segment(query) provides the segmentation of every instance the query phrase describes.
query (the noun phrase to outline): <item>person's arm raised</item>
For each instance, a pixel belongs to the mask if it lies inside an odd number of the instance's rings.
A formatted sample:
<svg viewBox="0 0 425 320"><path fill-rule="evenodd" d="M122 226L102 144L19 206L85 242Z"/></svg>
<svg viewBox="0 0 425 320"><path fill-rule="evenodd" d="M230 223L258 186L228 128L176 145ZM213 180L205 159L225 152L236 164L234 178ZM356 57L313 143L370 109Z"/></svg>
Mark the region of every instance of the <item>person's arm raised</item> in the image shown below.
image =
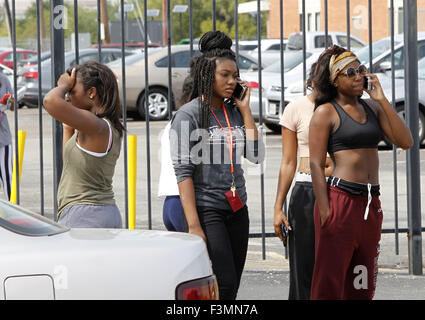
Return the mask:
<svg viewBox="0 0 425 320"><path fill-rule="evenodd" d="M378 78L375 74L367 74L370 78L369 82L373 85L373 90L364 90L369 94L371 98L370 102L374 104L378 112L378 117L380 125L384 135L396 146L406 150L413 146L413 139L410 131L403 120L398 115L385 96Z"/></svg>
<svg viewBox="0 0 425 320"><path fill-rule="evenodd" d="M65 94L70 92L76 83L76 71L74 67L70 76L68 73L62 74L58 81L58 85L47 93L43 100L43 104L47 112L54 118L60 122L65 124L89 136L94 136L108 134L108 126L105 121L104 121L88 110L81 109L74 106L65 99Z"/></svg>

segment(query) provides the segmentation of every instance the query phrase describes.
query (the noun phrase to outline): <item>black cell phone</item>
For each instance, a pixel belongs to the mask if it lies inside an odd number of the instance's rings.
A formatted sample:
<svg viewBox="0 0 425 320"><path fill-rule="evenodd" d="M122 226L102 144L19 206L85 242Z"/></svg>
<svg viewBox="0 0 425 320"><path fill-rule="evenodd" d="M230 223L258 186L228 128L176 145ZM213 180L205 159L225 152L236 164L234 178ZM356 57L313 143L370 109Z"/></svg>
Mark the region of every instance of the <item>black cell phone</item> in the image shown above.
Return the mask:
<svg viewBox="0 0 425 320"><path fill-rule="evenodd" d="M373 89L372 85L369 82L369 78L366 76L364 76L364 82L363 86L365 90L369 90L369 91Z"/></svg>
<svg viewBox="0 0 425 320"><path fill-rule="evenodd" d="M282 223L280 227L281 229L283 241L283 244L286 248L287 244L288 234L288 229L284 223Z"/></svg>
<svg viewBox="0 0 425 320"><path fill-rule="evenodd" d="M246 93L247 89L247 88L243 86L238 82L237 83L233 93L233 96L238 99L241 100L243 99Z"/></svg>

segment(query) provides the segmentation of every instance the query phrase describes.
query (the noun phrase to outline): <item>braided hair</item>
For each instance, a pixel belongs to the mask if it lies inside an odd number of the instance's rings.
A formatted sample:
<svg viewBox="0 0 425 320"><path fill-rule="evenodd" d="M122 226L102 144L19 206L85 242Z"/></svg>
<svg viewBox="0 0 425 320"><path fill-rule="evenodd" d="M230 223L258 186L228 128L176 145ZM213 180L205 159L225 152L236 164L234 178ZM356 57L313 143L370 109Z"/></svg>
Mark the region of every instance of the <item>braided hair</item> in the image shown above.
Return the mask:
<svg viewBox="0 0 425 320"><path fill-rule="evenodd" d="M125 129L120 120L122 109L121 100L120 102L118 87L116 78L113 72L106 66L100 63L93 61L89 61L81 65L76 66L76 71L77 77L79 77L83 85L85 91L89 90L91 87L95 87L99 98L100 104L103 108L103 112L96 115L101 118L106 118L110 120L112 124L118 131L121 137Z"/></svg>
<svg viewBox="0 0 425 320"><path fill-rule="evenodd" d="M199 97L199 120L201 128L206 129L209 127L209 108L211 105L215 78L216 60L219 58L224 58L232 60L236 63L236 58L235 53L231 50L232 40L224 33L220 31L209 31L202 36L199 42L199 49L202 55L197 58L191 72L193 76L193 91L190 100Z"/></svg>

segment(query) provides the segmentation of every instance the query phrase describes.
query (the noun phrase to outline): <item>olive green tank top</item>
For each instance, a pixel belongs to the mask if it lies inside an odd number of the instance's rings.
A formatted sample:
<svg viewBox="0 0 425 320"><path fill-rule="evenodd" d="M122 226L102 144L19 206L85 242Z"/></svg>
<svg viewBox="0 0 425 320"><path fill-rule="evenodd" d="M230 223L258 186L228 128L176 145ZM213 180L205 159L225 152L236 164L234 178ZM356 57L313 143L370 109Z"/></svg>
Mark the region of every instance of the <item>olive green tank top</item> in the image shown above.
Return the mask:
<svg viewBox="0 0 425 320"><path fill-rule="evenodd" d="M105 119L112 130L112 145L106 155L99 157L90 154L82 150L77 144L78 131L67 141L64 147L64 156L63 169L58 189L58 217L62 211L72 205L80 204L101 205L111 205L115 204L114 194L112 187L112 181L117 160L119 156L121 147L121 140L119 132L111 125L110 121Z"/></svg>

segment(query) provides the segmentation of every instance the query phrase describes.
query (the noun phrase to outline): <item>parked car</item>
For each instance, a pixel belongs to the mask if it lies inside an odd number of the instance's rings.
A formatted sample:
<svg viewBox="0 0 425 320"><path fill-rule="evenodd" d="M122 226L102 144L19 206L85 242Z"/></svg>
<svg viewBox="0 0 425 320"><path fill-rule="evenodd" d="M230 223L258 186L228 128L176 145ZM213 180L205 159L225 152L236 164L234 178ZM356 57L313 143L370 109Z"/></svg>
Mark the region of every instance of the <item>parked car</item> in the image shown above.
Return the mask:
<svg viewBox="0 0 425 320"><path fill-rule="evenodd" d="M18 63L18 73L23 68L32 67L36 66L39 62L38 59L38 55L36 54L30 58L23 60ZM48 51L40 54L40 62L42 62L45 60L49 59L51 55L51 53L52 52Z"/></svg>
<svg viewBox="0 0 425 320"><path fill-rule="evenodd" d="M22 98L18 103L33 107L38 107L38 68L36 64L35 66L24 68L20 70L20 74L18 77L18 87L24 87L26 88ZM41 63L42 77L42 87L41 89L42 99L47 92L52 88L51 79L51 58L48 58ZM103 48L101 51L101 63L108 63L121 58L121 49L111 48ZM79 50L79 63L81 64L90 60L98 61L98 50L93 48L88 48ZM65 70L70 67L74 66L76 63L76 58L75 51L73 50L65 53ZM126 51L125 54L128 55L134 54L134 51Z"/></svg>
<svg viewBox="0 0 425 320"><path fill-rule="evenodd" d="M306 50L310 51L320 49L324 50L326 46L325 37L325 32L321 31L315 32L306 32ZM346 32L330 31L328 33L328 47L330 47L334 44L336 44L343 47L347 47L348 41ZM290 35L288 39L287 48L293 50L302 50L303 46L303 32L295 32ZM363 47L367 44L360 39L350 34L350 49L354 52Z"/></svg>
<svg viewBox="0 0 425 320"><path fill-rule="evenodd" d="M238 43L239 50L247 51L248 52L253 50L257 48L258 46L258 40L239 40ZM233 40L233 45L232 49L235 50L235 40Z"/></svg>
<svg viewBox="0 0 425 320"><path fill-rule="evenodd" d="M46 218L0 199L0 242L7 245L0 246L0 300L46 300L78 300L159 299L163 300L218 299L218 288L211 266L205 242L199 237L190 234L164 231L113 229L69 229Z"/></svg>
<svg viewBox="0 0 425 320"><path fill-rule="evenodd" d="M419 115L418 119L419 123L419 143L425 143L425 57L418 62L418 83ZM405 87L404 70L399 70L395 72L395 102L396 110L400 117L405 118L405 104L406 100L405 93ZM392 99L392 93L391 78L389 74L388 76L384 77L380 77L380 81L385 94L388 100L391 101ZM389 141L385 142L390 145Z"/></svg>
<svg viewBox="0 0 425 320"><path fill-rule="evenodd" d="M133 50L138 51L143 50L145 46L145 42L126 42L125 45L126 50ZM122 44L120 43L110 43L106 44L101 44L101 48L122 48ZM160 47L162 46L158 43L152 42L148 42L148 47L154 48L155 47ZM91 45L92 48L98 48L98 43Z"/></svg>
<svg viewBox="0 0 425 320"><path fill-rule="evenodd" d="M386 37L383 41L387 42L387 50L383 51L381 54L377 55L374 52L375 44L378 44L378 42L374 42L372 46L373 57L372 64L372 72L379 75L385 74L387 71L391 70L391 61L392 53L390 47L390 39ZM394 59L394 66L395 70L399 70L404 69L405 52L404 47L404 43L403 34L395 36ZM418 50L418 61L425 56L425 32L418 32L418 44L417 42ZM356 54L361 62L369 68L369 47L366 47L356 52ZM386 47L382 45L383 42L379 43L384 47ZM377 53L382 50L377 51Z"/></svg>
<svg viewBox="0 0 425 320"><path fill-rule="evenodd" d="M241 40L238 42L239 50L243 51L247 51L251 55L255 56L256 53L258 53L258 40ZM261 39L261 50L262 52L266 52L271 51L280 52L280 39ZM285 50L288 39L283 39L283 50ZM233 49L235 49L235 39L233 42L234 44Z"/></svg>
<svg viewBox="0 0 425 320"><path fill-rule="evenodd" d="M148 58L149 64L148 68L149 90L149 111L150 119L155 120L162 120L168 118L168 46L160 49L156 49ZM126 104L128 111L137 111L141 117L145 117L144 105L145 95L145 61L144 54L140 54L133 59L127 59L126 71ZM190 50L189 45L176 45L171 47L172 79L172 88L173 100L171 106L173 109L181 94L184 80L189 74ZM238 64L241 71L258 70L258 65L255 59L240 51ZM122 95L122 67L120 61L108 65L118 77L119 81L119 91ZM196 47L194 47L193 55L199 55L200 53Z"/></svg>
<svg viewBox="0 0 425 320"><path fill-rule="evenodd" d="M267 118L267 96L270 90L281 90L281 74L280 59L262 71L262 109L263 119L266 126L273 130L274 129L280 130L280 128L273 125L274 121ZM294 51L290 50L286 50L284 53L284 82L285 88L303 79L303 52L299 50ZM242 79L251 83L251 94L250 105L253 116L255 120L259 120L259 87L258 72L245 72L240 74ZM316 51L314 52L306 52L306 58L307 75L311 64L318 59L321 52Z"/></svg>
<svg viewBox="0 0 425 320"><path fill-rule="evenodd" d="M12 69L14 68L13 53L13 49L7 49L5 50L1 50L0 55L0 64L2 64ZM37 52L32 50L20 49L16 49L16 64L18 65L20 61L31 58L35 55L37 54Z"/></svg>

